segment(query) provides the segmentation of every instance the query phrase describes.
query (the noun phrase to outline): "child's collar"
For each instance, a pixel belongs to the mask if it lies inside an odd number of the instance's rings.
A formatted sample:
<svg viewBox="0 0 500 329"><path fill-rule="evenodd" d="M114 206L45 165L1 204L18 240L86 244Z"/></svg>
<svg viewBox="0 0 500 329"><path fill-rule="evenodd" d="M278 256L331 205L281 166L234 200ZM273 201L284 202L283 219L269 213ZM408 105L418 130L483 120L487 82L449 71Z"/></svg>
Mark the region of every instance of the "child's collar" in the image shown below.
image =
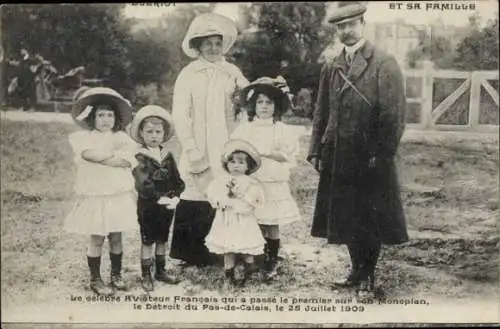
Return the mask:
<svg viewBox="0 0 500 329"><path fill-rule="evenodd" d="M139 149L139 153L148 157L152 159L157 160L156 156L147 146L143 146ZM164 160L170 152L163 146L159 146L160 150L160 156L161 160L160 162Z"/></svg>
<svg viewBox="0 0 500 329"><path fill-rule="evenodd" d="M271 125L275 123L273 117L264 119L259 119L261 118L256 117L254 121L256 124L261 125Z"/></svg>
<svg viewBox="0 0 500 329"><path fill-rule="evenodd" d="M103 132L97 129L93 129L92 128L91 133L95 134L106 135L113 135L114 131L112 130L107 131Z"/></svg>

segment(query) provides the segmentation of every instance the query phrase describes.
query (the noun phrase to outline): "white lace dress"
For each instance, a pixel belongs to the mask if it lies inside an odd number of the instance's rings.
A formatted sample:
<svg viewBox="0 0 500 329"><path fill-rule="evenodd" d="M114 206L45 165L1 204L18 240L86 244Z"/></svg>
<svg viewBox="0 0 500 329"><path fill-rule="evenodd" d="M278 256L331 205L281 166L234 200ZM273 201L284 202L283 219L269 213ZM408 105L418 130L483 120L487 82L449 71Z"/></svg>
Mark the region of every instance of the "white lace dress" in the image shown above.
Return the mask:
<svg viewBox="0 0 500 329"><path fill-rule="evenodd" d="M282 225L301 220L300 213L296 202L291 194L289 185L290 169L296 166L295 156L299 149L298 139L299 135L289 126L280 122L273 123L272 119L263 120L256 118L251 122L243 123L237 127L231 136L231 139L241 139L246 141L253 145L257 150L262 160L262 164L259 170L253 176L263 185L265 193L265 204L255 212L258 220L259 224L268 225ZM288 161L280 162L266 157L272 153L279 153Z"/></svg>
<svg viewBox="0 0 500 329"><path fill-rule="evenodd" d="M206 246L211 252L219 254L232 253L236 253L254 255L258 255L262 254L265 241L260 230L255 214L255 209L257 209L264 203L264 192L261 185L254 179L248 176L242 176L232 177L228 174L217 177L208 186L207 193L208 199L212 206L217 209L216 215L210 231L206 239ZM228 198L228 194L229 190L227 186L232 179L242 192L242 196L238 198ZM218 208L218 203L224 200L230 203L231 207L223 211Z"/></svg>
<svg viewBox="0 0 500 329"><path fill-rule="evenodd" d="M64 221L64 229L69 232L88 235L106 235L115 232L138 229L136 205L137 200L131 168L124 168L112 167L94 163L84 160L81 155L84 150L100 148L108 150L114 154L127 160L133 164L135 160L134 155L138 147L136 143L124 132L108 133L103 133L96 131L78 131L68 137L74 153L74 161L77 169L74 190L76 194L76 201L71 211Z"/></svg>

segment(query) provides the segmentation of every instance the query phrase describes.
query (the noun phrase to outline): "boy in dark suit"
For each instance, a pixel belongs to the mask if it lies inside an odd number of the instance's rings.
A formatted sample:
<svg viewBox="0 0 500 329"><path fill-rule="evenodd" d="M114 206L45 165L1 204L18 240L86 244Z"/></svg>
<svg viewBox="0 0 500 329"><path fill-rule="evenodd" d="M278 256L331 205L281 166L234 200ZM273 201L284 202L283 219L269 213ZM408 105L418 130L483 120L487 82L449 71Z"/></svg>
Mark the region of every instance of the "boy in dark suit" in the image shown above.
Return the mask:
<svg viewBox="0 0 500 329"><path fill-rule="evenodd" d="M138 219L140 226L142 244L141 251L142 286L145 291L153 291L154 287L151 271L153 264L153 244L155 244L155 279L171 284L176 284L180 281L165 270L166 258L166 244L168 240L169 230L179 198L185 187L172 154L161 145L173 136L173 124L167 111L159 106L149 105L140 109L135 116L130 128L130 136L143 146L135 157L139 163L133 170L135 181L135 186L138 193Z"/></svg>

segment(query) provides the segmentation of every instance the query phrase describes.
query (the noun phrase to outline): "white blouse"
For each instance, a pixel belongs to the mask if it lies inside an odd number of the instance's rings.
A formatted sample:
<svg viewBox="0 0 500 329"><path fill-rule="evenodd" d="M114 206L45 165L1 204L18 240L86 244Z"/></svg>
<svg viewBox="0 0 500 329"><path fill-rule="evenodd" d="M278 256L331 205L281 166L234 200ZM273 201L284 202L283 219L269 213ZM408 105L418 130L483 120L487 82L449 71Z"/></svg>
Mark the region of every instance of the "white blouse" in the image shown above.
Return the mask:
<svg viewBox="0 0 500 329"><path fill-rule="evenodd" d="M241 139L246 141L253 145L257 150L262 158L261 168L253 175L260 181L265 182L271 182L286 181L289 179L290 169L296 166L295 156L299 150L299 135L289 126L280 122L273 123L272 118L263 120L256 118L254 121L240 124L231 135L231 139ZM271 154L280 154L288 160L282 163L266 157Z"/></svg>
<svg viewBox="0 0 500 329"><path fill-rule="evenodd" d="M235 213L252 213L254 209L262 206L264 202L264 191L261 185L254 179L246 175L236 176L232 176L226 173L214 179L209 185L207 189L208 200L214 208L217 208L217 203L224 200L229 201L232 207L231 211ZM228 195L229 190L228 185L231 181L235 184L242 193L241 198L229 198Z"/></svg>
<svg viewBox="0 0 500 329"><path fill-rule="evenodd" d="M182 148L179 163L179 171L186 184L186 188L181 198L192 200L205 200L205 191L200 189L194 181L201 178L195 171L196 164L191 163L187 153L191 150L197 150L203 157L200 162L210 167L210 173L215 177L224 173L220 161L224 145L235 125L231 98L235 89L244 87L248 82L239 69L233 64L223 61L215 64L199 59L192 62L182 69L176 80L173 97L172 114L176 133Z"/></svg>
<svg viewBox="0 0 500 329"><path fill-rule="evenodd" d="M136 165L135 154L140 147L126 133L121 131L117 132L104 133L94 130L92 131L79 131L69 135L69 141L74 153L74 160L77 169L76 180L74 187L75 192L79 195L107 195L135 190L134 189L134 181L130 170ZM82 152L91 149L98 149L108 151L114 155L130 162L132 166L131 168L121 168L108 166L101 164L90 162L82 158Z"/></svg>

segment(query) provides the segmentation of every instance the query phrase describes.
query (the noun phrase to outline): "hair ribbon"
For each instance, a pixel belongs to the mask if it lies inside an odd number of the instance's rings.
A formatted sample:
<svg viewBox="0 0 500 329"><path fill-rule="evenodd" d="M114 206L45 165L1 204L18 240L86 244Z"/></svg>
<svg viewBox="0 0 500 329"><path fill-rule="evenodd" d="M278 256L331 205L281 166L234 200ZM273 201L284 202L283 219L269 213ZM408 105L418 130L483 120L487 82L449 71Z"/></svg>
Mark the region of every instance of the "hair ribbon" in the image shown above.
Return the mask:
<svg viewBox="0 0 500 329"><path fill-rule="evenodd" d="M90 114L93 108L91 105L88 105L76 118L76 120L81 121L85 120Z"/></svg>
<svg viewBox="0 0 500 329"><path fill-rule="evenodd" d="M247 101L251 99L250 98L254 95L255 91L255 89L252 89L248 92L247 97Z"/></svg>
<svg viewBox="0 0 500 329"><path fill-rule="evenodd" d="M281 91L285 93L290 93L290 89L287 85L285 86L280 87Z"/></svg>

